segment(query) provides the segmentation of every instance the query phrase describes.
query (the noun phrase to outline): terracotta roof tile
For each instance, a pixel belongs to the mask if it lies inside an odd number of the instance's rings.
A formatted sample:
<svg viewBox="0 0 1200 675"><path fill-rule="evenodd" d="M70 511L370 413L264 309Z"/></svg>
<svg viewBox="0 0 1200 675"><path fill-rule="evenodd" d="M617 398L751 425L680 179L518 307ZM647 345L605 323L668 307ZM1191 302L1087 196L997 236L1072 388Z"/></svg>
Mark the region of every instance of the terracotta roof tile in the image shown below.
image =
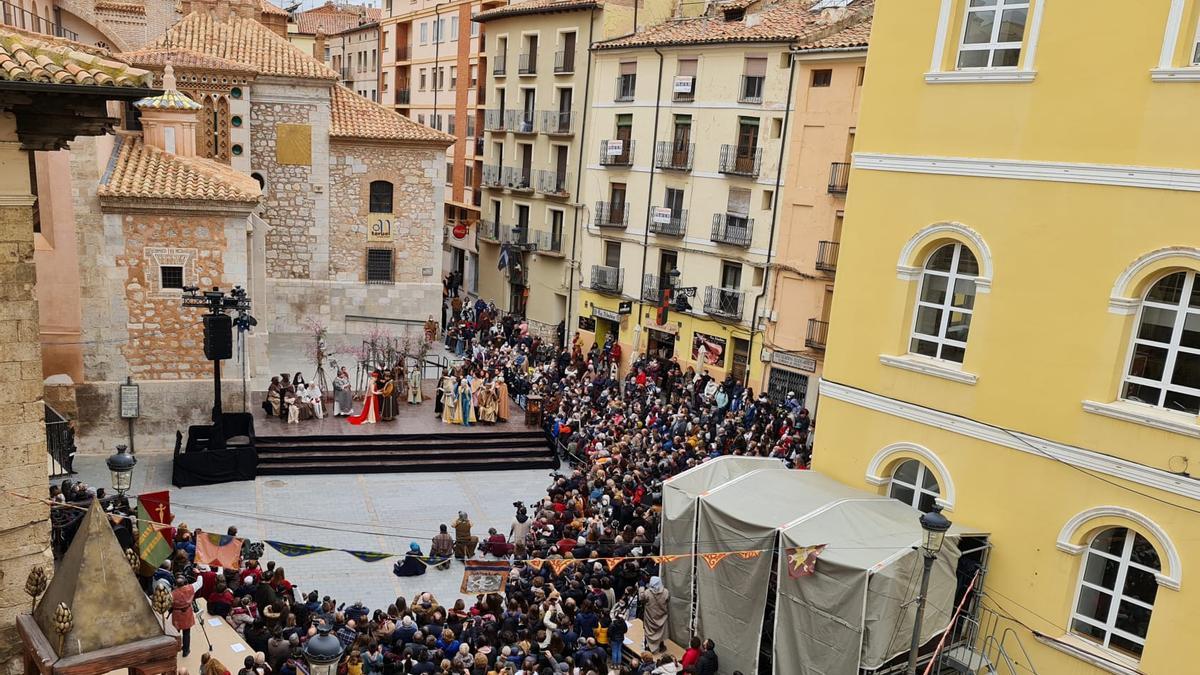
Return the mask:
<svg viewBox="0 0 1200 675"><path fill-rule="evenodd" d="M252 204L259 201L261 192L257 182L253 178L217 162L202 158L183 158L146 145L139 136L119 136L110 164L97 190L100 198L126 198L168 200L191 200L236 202Z"/></svg>
<svg viewBox="0 0 1200 675"><path fill-rule="evenodd" d="M480 13L471 20L478 22L483 22L507 17L593 9L602 7L604 3L599 0L527 0Z"/></svg>
<svg viewBox="0 0 1200 675"><path fill-rule="evenodd" d="M288 12L274 4L268 0L259 0L260 8L263 14L282 16L286 17L290 16Z"/></svg>
<svg viewBox="0 0 1200 675"><path fill-rule="evenodd" d="M134 15L145 15L146 11L145 6L138 2L123 2L119 0L97 0L95 3L95 9L99 11L106 11Z"/></svg>
<svg viewBox="0 0 1200 675"><path fill-rule="evenodd" d="M455 137L417 123L395 112L362 97L340 85L334 85L331 94L332 118L330 136L334 138L353 138L360 139L429 142L449 145L455 141Z"/></svg>
<svg viewBox="0 0 1200 675"><path fill-rule="evenodd" d="M147 71L113 59L106 51L89 47L64 39L38 35L0 27L0 80L51 84L149 88L152 82L152 75Z"/></svg>
<svg viewBox="0 0 1200 675"><path fill-rule="evenodd" d="M763 4L761 11L751 11L742 18L726 21L718 6L714 15L680 20L670 20L633 35L598 43L595 49L732 43L775 42L798 42L802 48L811 43L817 43L839 33L844 33L849 27L870 19L874 8L874 0L855 0L844 10L808 10L819 0L780 0L772 4Z"/></svg>
<svg viewBox="0 0 1200 675"><path fill-rule="evenodd" d="M864 47L868 45L873 20L869 19L855 24L839 32L819 40L801 46L801 50L843 49L847 48Z"/></svg>
<svg viewBox="0 0 1200 675"><path fill-rule="evenodd" d="M163 68L169 61L176 70L190 71L206 70L252 74L256 72L253 68L237 62L187 49L148 47L142 49L120 53L119 57L131 64L157 70Z"/></svg>
<svg viewBox="0 0 1200 675"><path fill-rule="evenodd" d="M328 3L297 14L295 20L299 34L314 35L319 31L327 35L341 33L368 24L379 21L382 17L382 10L358 5Z"/></svg>
<svg viewBox="0 0 1200 675"><path fill-rule="evenodd" d="M328 67L300 50L256 20L232 15L222 19L207 13L193 12L178 22L156 41L154 46L161 48L182 48L243 64L261 75L328 80L336 80L338 75Z"/></svg>

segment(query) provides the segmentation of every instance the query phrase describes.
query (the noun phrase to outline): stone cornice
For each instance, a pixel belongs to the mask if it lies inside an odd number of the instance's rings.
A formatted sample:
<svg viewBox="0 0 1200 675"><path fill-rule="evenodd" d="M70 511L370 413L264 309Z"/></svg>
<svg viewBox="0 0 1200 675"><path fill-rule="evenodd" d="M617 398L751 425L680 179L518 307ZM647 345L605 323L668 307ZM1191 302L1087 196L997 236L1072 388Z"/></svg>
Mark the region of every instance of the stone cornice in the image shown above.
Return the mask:
<svg viewBox="0 0 1200 675"><path fill-rule="evenodd" d="M257 208L258 202L245 202L210 200L177 200L134 198L99 197L100 204L104 213L186 213L203 216L214 215L247 217Z"/></svg>

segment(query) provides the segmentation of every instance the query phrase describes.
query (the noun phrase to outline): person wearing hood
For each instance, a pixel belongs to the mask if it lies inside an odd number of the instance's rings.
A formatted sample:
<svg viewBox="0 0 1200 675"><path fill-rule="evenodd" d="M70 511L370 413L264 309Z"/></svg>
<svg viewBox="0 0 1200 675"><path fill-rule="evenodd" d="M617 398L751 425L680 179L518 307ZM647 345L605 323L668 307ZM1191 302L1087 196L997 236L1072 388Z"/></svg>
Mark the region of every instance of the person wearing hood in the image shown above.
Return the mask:
<svg viewBox="0 0 1200 675"><path fill-rule="evenodd" d="M654 575L650 580L648 586L639 592L639 600L643 613L643 623L645 644L647 649L656 654L663 651L667 626L668 608L670 593L664 586L660 577Z"/></svg>
<svg viewBox="0 0 1200 675"><path fill-rule="evenodd" d="M526 507L522 506L517 508L516 515L511 525L509 538L514 547L514 555L515 559L525 559L527 556L527 543L532 525L532 522L528 515Z"/></svg>
<svg viewBox="0 0 1200 675"><path fill-rule="evenodd" d="M403 561L398 562L394 565L393 572L396 576L403 577L417 576L424 575L427 567L422 550L417 542L410 542L409 550L405 555Z"/></svg>

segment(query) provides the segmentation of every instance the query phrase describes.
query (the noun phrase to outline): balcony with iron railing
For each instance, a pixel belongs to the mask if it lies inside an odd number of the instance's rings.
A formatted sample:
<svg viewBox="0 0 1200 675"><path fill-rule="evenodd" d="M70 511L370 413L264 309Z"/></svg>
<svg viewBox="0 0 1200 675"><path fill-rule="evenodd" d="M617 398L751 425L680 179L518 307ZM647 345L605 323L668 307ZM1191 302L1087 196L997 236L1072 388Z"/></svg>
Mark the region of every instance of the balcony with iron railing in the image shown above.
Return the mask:
<svg viewBox="0 0 1200 675"><path fill-rule="evenodd" d="M704 307L705 313L715 317L730 320L742 320L745 297L745 292L741 290L710 286L705 288Z"/></svg>
<svg viewBox="0 0 1200 675"><path fill-rule="evenodd" d="M532 249L535 244L528 227L516 226L501 228L501 242L520 249Z"/></svg>
<svg viewBox="0 0 1200 675"><path fill-rule="evenodd" d="M596 203L595 218L595 226L602 228L625 228L628 226L630 210L628 202L600 201Z"/></svg>
<svg viewBox="0 0 1200 675"><path fill-rule="evenodd" d="M836 272L840 243L833 241L818 241L818 247L817 256L815 264L816 269L831 274Z"/></svg>
<svg viewBox="0 0 1200 675"><path fill-rule="evenodd" d="M574 51L564 51L560 50L555 53L555 57L554 70L555 74L568 74L574 72L575 55Z"/></svg>
<svg viewBox="0 0 1200 675"><path fill-rule="evenodd" d="M815 318L810 318L808 321L805 345L813 349L824 350L826 347L828 335L829 323Z"/></svg>
<svg viewBox="0 0 1200 675"><path fill-rule="evenodd" d="M829 194L846 194L848 190L848 184L849 172L851 167L851 163L835 162L831 164L831 168L828 189Z"/></svg>
<svg viewBox="0 0 1200 675"><path fill-rule="evenodd" d="M644 301L653 302L658 302L660 299L660 293L661 285L659 276L652 274L645 274L643 280L641 297Z"/></svg>
<svg viewBox="0 0 1200 675"><path fill-rule="evenodd" d="M632 165L635 151L635 142L631 140L614 139L601 141L600 150L599 165L606 166L626 167Z"/></svg>
<svg viewBox="0 0 1200 675"><path fill-rule="evenodd" d="M561 254L563 249L563 244L561 234L555 237L555 233L547 231L534 231L534 239L537 251L542 253L557 254Z"/></svg>
<svg viewBox="0 0 1200 675"><path fill-rule="evenodd" d="M671 211L669 218L661 218L659 214L659 207L651 210L651 218L649 226L650 232L660 235L675 237L684 237L687 229L688 215L688 211L682 209L675 211Z"/></svg>
<svg viewBox="0 0 1200 675"><path fill-rule="evenodd" d="M490 109L484 111L484 127L485 131L491 131L502 132L506 130L506 111L499 109Z"/></svg>
<svg viewBox="0 0 1200 675"><path fill-rule="evenodd" d="M761 171L762 148L758 147L729 144L722 144L719 163L719 172L725 174L752 177L757 177Z"/></svg>
<svg viewBox="0 0 1200 675"><path fill-rule="evenodd" d="M491 57L492 63L492 72L493 76L501 77L506 75L506 55L502 54L498 54L498 55Z"/></svg>
<svg viewBox="0 0 1200 675"><path fill-rule="evenodd" d="M79 35L75 32L67 29L35 13L8 2L0 2L3 24L31 32L60 37L79 42Z"/></svg>
<svg viewBox="0 0 1200 675"><path fill-rule="evenodd" d="M547 170L537 170L537 192L549 196L564 198L569 196L569 173Z"/></svg>
<svg viewBox="0 0 1200 675"><path fill-rule="evenodd" d="M536 53L519 53L518 72L519 75L532 75L536 74L537 68L536 60L537 56Z"/></svg>
<svg viewBox="0 0 1200 675"><path fill-rule="evenodd" d="M474 153L476 157L481 159L484 154L484 139L481 137L474 137Z"/></svg>
<svg viewBox="0 0 1200 675"><path fill-rule="evenodd" d="M500 227L498 223L492 220L480 220L478 226L477 235L480 240L498 243Z"/></svg>
<svg viewBox="0 0 1200 675"><path fill-rule="evenodd" d="M574 134L573 125L573 113L569 111L543 111L541 114L541 132L548 135L557 136L566 136Z"/></svg>
<svg viewBox="0 0 1200 675"><path fill-rule="evenodd" d="M508 131L517 134L532 134L536 133L535 122L535 115L533 111L519 110L507 110L505 126Z"/></svg>
<svg viewBox="0 0 1200 675"><path fill-rule="evenodd" d="M752 244L754 219L742 215L723 213L718 213L713 216L710 240L716 243L720 243L747 248Z"/></svg>
<svg viewBox="0 0 1200 675"><path fill-rule="evenodd" d="M765 77L761 76L756 76L742 75L741 80L741 86L739 92L739 103L761 104L763 101L763 93L765 81Z"/></svg>
<svg viewBox="0 0 1200 675"><path fill-rule="evenodd" d="M499 188L503 187L501 166L489 164L483 164L480 186L487 188Z"/></svg>
<svg viewBox="0 0 1200 675"><path fill-rule="evenodd" d="M395 97L395 101L397 105L410 105L411 93L410 89L405 88L396 90Z"/></svg>
<svg viewBox="0 0 1200 675"><path fill-rule="evenodd" d="M688 171L692 170L694 150L694 143L681 143L673 141L660 141L656 144L655 163L656 168L669 170Z"/></svg>
<svg viewBox="0 0 1200 675"><path fill-rule="evenodd" d="M621 75L616 78L616 86L614 94L614 102L624 102L633 101L635 97L636 81L636 75Z"/></svg>
<svg viewBox="0 0 1200 675"><path fill-rule="evenodd" d="M591 271L591 288L596 291L609 294L621 294L623 286L623 270L617 267L611 267L599 265L593 265Z"/></svg>
<svg viewBox="0 0 1200 675"><path fill-rule="evenodd" d="M687 103L694 102L695 96L696 79L693 76L689 85L685 88L681 87L681 88L672 92L672 102L679 103Z"/></svg>
<svg viewBox="0 0 1200 675"><path fill-rule="evenodd" d="M532 191L532 169L528 166L521 167L503 167L501 179L504 188L514 191Z"/></svg>

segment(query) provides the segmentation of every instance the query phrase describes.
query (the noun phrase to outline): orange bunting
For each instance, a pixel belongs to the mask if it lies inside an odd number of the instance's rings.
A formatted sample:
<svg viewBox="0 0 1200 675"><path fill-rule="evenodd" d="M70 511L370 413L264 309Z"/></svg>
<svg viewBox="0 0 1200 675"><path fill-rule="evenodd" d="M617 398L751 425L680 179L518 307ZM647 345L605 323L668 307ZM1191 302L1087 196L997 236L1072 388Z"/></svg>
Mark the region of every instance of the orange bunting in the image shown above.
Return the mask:
<svg viewBox="0 0 1200 675"><path fill-rule="evenodd" d="M761 550L749 550L745 551L738 551L737 554L740 558L748 560L748 559L752 559L760 556L762 552Z"/></svg>
<svg viewBox="0 0 1200 675"><path fill-rule="evenodd" d="M550 559L546 561L550 566L555 575L560 575L566 567L567 567L579 561L572 559Z"/></svg>
<svg viewBox="0 0 1200 675"><path fill-rule="evenodd" d="M620 563L624 562L625 558L618 557L614 558L609 558L605 559L605 563L608 569L611 573Z"/></svg>
<svg viewBox="0 0 1200 675"><path fill-rule="evenodd" d="M540 570L542 568L545 561L542 559L531 559L526 561L530 568L534 570L535 572Z"/></svg>
<svg viewBox="0 0 1200 675"><path fill-rule="evenodd" d="M684 556L680 555L659 555L652 558L657 564L661 565L669 563L679 559Z"/></svg>
<svg viewBox="0 0 1200 675"><path fill-rule="evenodd" d="M715 570L716 566L726 557L731 554L729 552L722 552L718 553L714 553L700 554L711 570Z"/></svg>

